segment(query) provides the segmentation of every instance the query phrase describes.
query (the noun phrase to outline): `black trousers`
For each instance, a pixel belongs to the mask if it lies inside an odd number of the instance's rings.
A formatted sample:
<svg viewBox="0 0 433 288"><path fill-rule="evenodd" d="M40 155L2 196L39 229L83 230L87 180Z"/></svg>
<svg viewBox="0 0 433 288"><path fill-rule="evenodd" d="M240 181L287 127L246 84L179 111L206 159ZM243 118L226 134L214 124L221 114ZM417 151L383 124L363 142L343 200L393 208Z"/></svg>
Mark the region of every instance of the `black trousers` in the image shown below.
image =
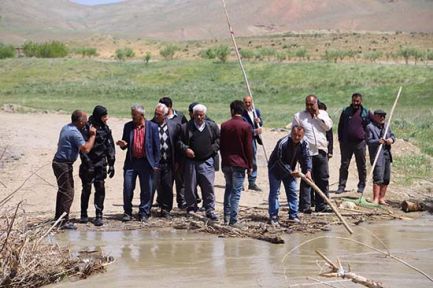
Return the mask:
<svg viewBox="0 0 433 288"><path fill-rule="evenodd" d="M63 219L68 222L70 210L74 197L74 191L73 168L73 162L58 162L53 159L52 166L57 182L58 188L56 200L55 219L57 220L65 211L67 214Z"/></svg>
<svg viewBox="0 0 433 288"><path fill-rule="evenodd" d="M186 204L184 188L183 169L183 163L180 163L174 174L175 181L176 187L176 201L178 206L181 207L185 206Z"/></svg>
<svg viewBox="0 0 433 288"><path fill-rule="evenodd" d="M170 164L161 164L160 169L156 172L155 176L155 180L157 193L157 202L160 208L166 211L170 212L173 207L173 192L174 176L174 172Z"/></svg>
<svg viewBox="0 0 433 288"><path fill-rule="evenodd" d="M88 205L91 193L92 182L95 188L94 202L94 206L96 211L96 217L102 217L104 207L105 193L105 180L107 176L107 166L102 163L101 165L96 165L91 168L83 164L80 165L79 172L79 176L82 182L81 205L81 216L87 216Z"/></svg>
<svg viewBox="0 0 433 288"><path fill-rule="evenodd" d="M340 142L341 159L341 163L339 173L339 187L343 188L347 187L346 186L348 175L348 169L353 155L355 155L356 164L358 172L359 181L358 184L358 188L365 188L367 172L366 167L366 144L365 140L358 143L348 142L349 143Z"/></svg>
<svg viewBox="0 0 433 288"><path fill-rule="evenodd" d="M319 154L312 157L312 178L315 183L322 191L329 198L329 170L327 153L325 151L319 150ZM312 188L307 184L301 181L299 207L299 211L302 211L311 208L312 200L311 201ZM322 198L316 191L315 193L314 202L316 211L320 211L326 206L326 202Z"/></svg>

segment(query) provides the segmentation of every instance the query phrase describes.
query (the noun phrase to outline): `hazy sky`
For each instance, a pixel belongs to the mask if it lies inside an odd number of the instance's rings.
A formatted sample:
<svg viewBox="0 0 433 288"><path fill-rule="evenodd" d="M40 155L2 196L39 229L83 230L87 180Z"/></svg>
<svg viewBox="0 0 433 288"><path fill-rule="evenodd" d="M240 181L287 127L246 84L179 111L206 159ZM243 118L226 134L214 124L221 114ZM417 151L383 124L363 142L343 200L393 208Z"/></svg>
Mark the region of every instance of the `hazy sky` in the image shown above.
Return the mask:
<svg viewBox="0 0 433 288"><path fill-rule="evenodd" d="M69 1L85 5L96 5L103 4L114 3L124 1L122 0L71 0Z"/></svg>

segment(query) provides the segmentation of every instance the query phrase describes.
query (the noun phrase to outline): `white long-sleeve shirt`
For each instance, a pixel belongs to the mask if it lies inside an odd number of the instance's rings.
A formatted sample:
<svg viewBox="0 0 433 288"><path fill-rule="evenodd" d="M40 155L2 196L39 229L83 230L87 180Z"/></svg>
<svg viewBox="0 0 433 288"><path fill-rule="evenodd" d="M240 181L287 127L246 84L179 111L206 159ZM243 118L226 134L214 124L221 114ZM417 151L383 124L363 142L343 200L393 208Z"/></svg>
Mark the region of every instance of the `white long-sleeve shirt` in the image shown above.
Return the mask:
<svg viewBox="0 0 433 288"><path fill-rule="evenodd" d="M295 114L292 121L292 127L295 125L302 126L305 132L304 139L309 145L310 156L314 156L319 154L318 151L321 150L328 152L328 142L326 138L326 132L332 128L333 123L327 112L323 110L319 110L319 115L312 117L310 112L304 110Z"/></svg>

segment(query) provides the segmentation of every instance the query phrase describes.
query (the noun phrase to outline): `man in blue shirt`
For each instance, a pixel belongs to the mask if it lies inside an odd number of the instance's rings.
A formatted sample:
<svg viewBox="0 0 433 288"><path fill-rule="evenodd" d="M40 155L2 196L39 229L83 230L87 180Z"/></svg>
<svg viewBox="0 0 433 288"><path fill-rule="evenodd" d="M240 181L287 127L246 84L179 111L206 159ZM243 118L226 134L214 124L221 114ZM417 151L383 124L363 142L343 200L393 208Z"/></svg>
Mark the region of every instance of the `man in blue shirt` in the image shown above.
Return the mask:
<svg viewBox="0 0 433 288"><path fill-rule="evenodd" d="M76 229L73 223L69 222L69 216L70 208L72 204L74 196L73 165L78 156L79 152L89 153L93 146L95 141L96 130L93 126L89 128L89 138L87 142L84 139L80 131L85 125L87 121L87 114L79 110L75 110L71 116L71 122L63 127L60 133L57 150L52 163L53 170L57 180L58 188L56 203L56 208L55 217L56 221L65 211L67 213L62 222L62 229Z"/></svg>

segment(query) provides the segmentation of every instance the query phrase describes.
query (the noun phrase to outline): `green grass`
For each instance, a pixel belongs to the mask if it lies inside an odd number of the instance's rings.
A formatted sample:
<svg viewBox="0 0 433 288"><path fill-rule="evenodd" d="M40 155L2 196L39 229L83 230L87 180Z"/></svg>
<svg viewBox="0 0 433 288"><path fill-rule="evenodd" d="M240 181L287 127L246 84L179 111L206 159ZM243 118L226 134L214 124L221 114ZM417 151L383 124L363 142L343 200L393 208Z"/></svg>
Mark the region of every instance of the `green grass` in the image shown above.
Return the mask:
<svg viewBox="0 0 433 288"><path fill-rule="evenodd" d="M229 117L229 103L235 99L241 99L246 93L244 82L237 62L221 63L212 60L178 61L162 61L145 65L144 61L124 62L112 62L89 59L36 59L21 58L0 60L0 104L11 103L43 110L61 110L68 113L77 108L91 111L96 104L104 104L109 110L110 114L117 116L128 116L130 104L138 102L142 103L148 111L152 111L158 99L168 94L173 100L177 109L185 111L189 103L197 101L207 105L209 116L220 123ZM245 67L251 84L256 106L261 109L267 127L281 127L290 122L293 114L304 108L304 98L311 93L315 94L328 105L328 111L333 119L335 130L341 109L349 104L353 92L361 92L364 96L364 105L373 110L379 108L389 112L399 87L403 86L402 94L394 116L392 127L398 138L406 138L420 146L423 152L433 156L433 114L433 68L422 65L396 65L327 63L323 62L307 63L280 63L246 62Z"/></svg>
<svg viewBox="0 0 433 288"><path fill-rule="evenodd" d="M398 177L394 177L398 184L406 185L410 185L416 182L420 179L431 179L433 175L432 166L432 160L430 157L423 155L402 155L404 156L395 157L394 162L395 172Z"/></svg>

